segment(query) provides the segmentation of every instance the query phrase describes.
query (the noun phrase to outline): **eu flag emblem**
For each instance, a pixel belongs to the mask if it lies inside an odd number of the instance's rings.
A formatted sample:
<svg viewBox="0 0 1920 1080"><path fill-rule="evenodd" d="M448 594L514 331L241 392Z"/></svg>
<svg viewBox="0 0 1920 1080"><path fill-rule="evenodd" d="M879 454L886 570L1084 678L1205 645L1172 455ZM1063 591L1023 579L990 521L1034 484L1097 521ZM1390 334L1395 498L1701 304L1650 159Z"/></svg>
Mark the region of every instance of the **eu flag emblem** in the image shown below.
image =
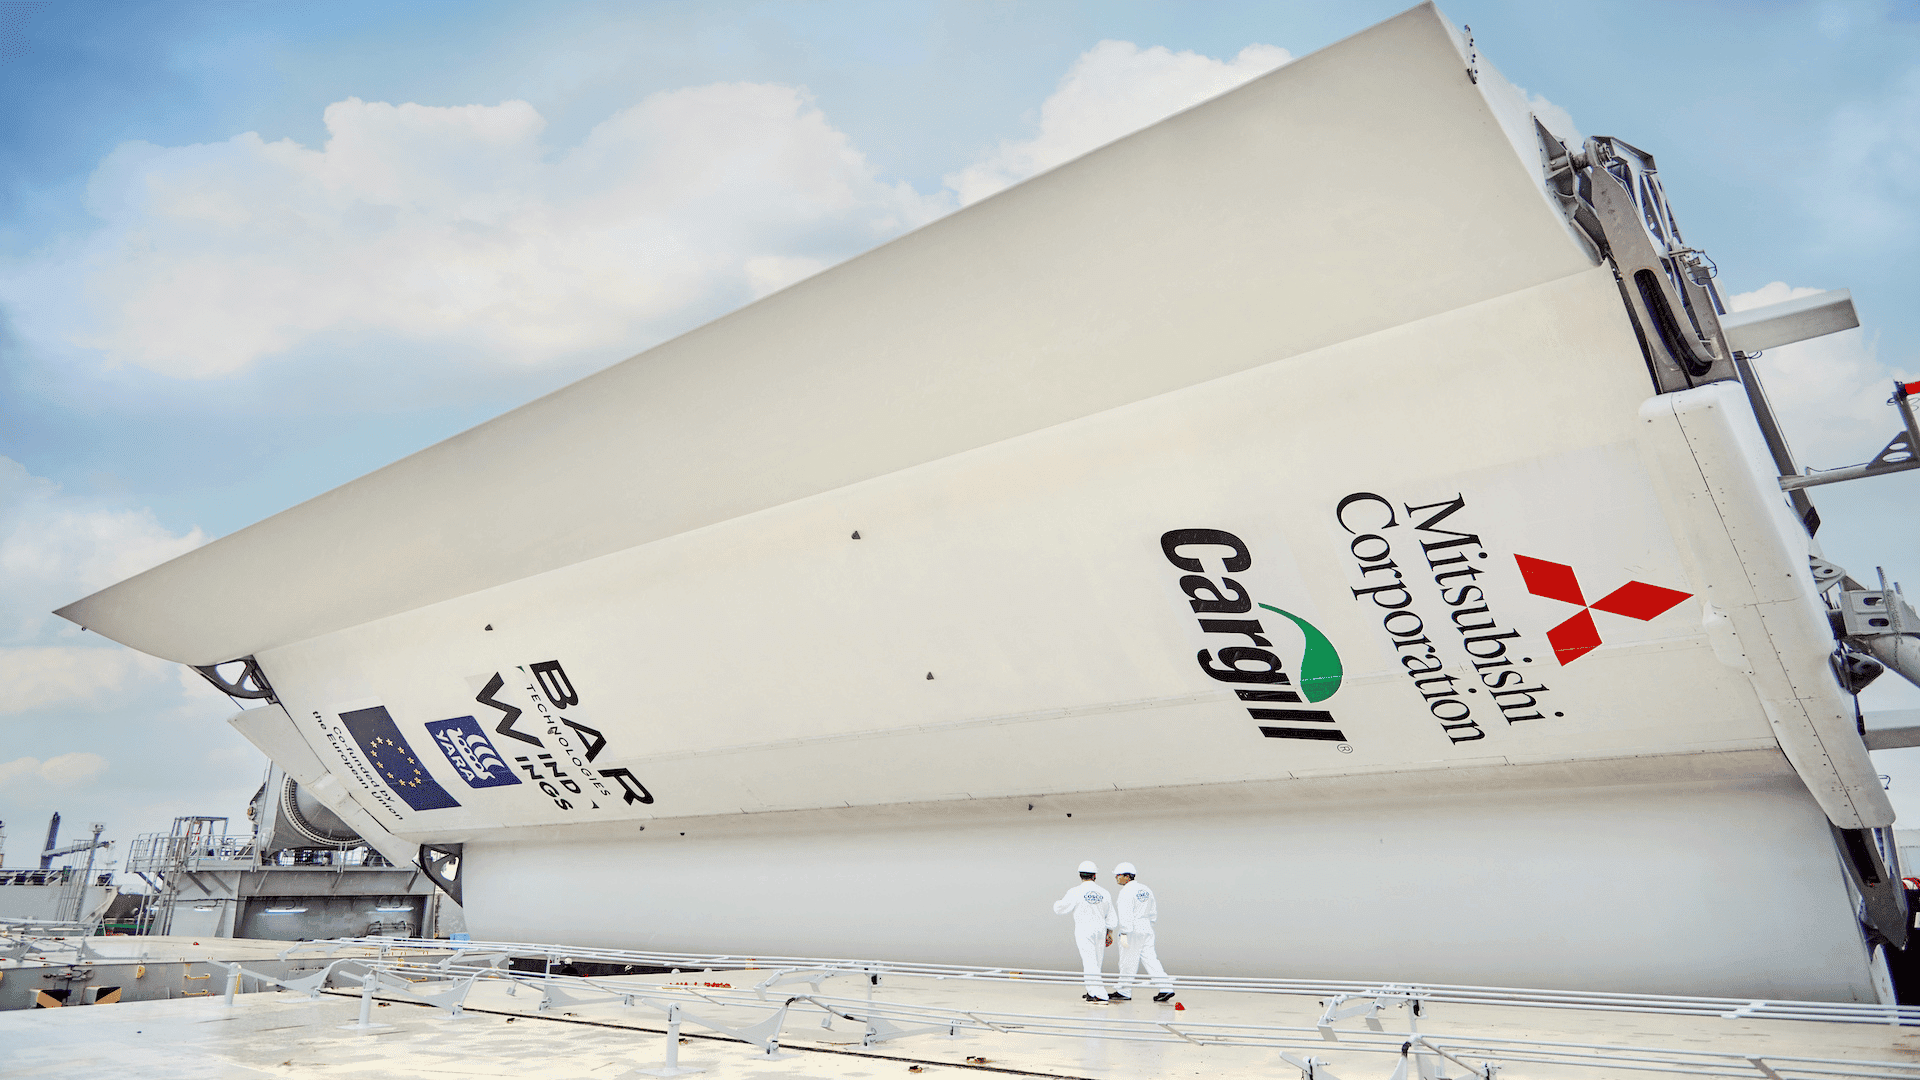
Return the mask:
<svg viewBox="0 0 1920 1080"><path fill-rule="evenodd" d="M414 810L425 810L460 806L424 768L385 708L377 706L341 714L341 719L371 765L395 792Z"/></svg>

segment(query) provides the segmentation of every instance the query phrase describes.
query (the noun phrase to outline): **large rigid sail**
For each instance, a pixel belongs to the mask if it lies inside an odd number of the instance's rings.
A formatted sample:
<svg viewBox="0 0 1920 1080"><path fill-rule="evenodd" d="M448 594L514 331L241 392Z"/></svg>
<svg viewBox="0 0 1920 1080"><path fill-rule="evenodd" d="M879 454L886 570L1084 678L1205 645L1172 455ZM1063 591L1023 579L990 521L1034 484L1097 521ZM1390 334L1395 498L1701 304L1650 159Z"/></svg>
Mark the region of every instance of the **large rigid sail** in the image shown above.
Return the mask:
<svg viewBox="0 0 1920 1080"><path fill-rule="evenodd" d="M1065 926L1047 910L1080 859L1135 862L1162 898L1161 955L1179 970L1872 1001L1874 969L1855 909L1888 903L1876 833L1893 820L1836 675L1804 497L1790 503L1698 258L1677 241L1650 159L1614 139L1564 146L1440 13L1425 5L345 486L62 609L65 617L147 653L208 669L253 703L233 723L388 857L429 867L461 894L475 936L640 947L1060 967L1073 960Z"/></svg>

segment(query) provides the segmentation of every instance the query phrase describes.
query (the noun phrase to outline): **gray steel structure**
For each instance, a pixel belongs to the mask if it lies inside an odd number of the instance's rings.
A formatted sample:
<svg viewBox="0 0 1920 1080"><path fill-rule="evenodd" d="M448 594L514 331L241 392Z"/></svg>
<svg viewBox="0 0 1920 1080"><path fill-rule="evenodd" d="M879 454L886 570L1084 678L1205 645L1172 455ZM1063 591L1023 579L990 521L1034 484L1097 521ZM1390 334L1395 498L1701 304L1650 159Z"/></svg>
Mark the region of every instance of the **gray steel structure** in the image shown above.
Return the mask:
<svg viewBox="0 0 1920 1080"><path fill-rule="evenodd" d="M310 940L349 936L434 934L438 914L437 891L431 879L418 867L392 865L274 767L248 809L255 828L251 837L228 835L225 817L177 818L170 834L147 834L136 839L126 865L154 888L141 928L151 934L199 937L236 937L275 940Z"/></svg>

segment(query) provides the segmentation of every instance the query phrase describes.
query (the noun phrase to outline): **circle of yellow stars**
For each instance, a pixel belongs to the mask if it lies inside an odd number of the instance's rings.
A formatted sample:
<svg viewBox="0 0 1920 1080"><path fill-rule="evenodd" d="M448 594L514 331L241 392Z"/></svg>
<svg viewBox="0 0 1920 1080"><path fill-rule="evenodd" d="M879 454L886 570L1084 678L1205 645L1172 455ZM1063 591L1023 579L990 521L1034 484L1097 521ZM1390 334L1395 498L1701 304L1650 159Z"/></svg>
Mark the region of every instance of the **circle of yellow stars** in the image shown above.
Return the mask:
<svg viewBox="0 0 1920 1080"><path fill-rule="evenodd" d="M368 743L369 754L385 779L392 783L409 787L417 787L430 779L417 760L406 747L385 736L377 736ZM399 752L413 772L413 779L400 779L394 775L395 771L389 767L384 758L385 751L381 749L382 745Z"/></svg>

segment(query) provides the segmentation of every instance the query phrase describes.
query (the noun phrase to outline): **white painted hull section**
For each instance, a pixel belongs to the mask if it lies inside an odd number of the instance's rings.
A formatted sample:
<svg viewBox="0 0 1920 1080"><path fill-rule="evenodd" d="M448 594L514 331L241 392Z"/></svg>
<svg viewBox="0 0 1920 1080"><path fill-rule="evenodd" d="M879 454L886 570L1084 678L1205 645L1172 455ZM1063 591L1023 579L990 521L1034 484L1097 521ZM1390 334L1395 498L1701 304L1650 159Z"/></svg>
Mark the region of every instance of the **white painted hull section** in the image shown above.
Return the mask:
<svg viewBox="0 0 1920 1080"><path fill-rule="evenodd" d="M90 922L103 917L106 910L120 893L116 886L88 885L77 918L73 906L75 886L61 883L45 885L0 885L0 918L62 923L69 922Z"/></svg>
<svg viewBox="0 0 1920 1080"><path fill-rule="evenodd" d="M1157 950L1171 973L1462 983L1819 1000L1874 1002L1864 953L1822 816L1775 755L1728 755L1687 782L1622 782L1619 769L1529 769L1524 777L1454 776L1426 790L1384 794L1372 779L1117 795L1008 800L960 809L718 818L649 826L644 834L569 841L469 844L468 923L478 940L536 940L664 950L865 957L1049 969L1077 967L1068 919L1050 914L1078 859L1137 862L1160 898Z"/></svg>

